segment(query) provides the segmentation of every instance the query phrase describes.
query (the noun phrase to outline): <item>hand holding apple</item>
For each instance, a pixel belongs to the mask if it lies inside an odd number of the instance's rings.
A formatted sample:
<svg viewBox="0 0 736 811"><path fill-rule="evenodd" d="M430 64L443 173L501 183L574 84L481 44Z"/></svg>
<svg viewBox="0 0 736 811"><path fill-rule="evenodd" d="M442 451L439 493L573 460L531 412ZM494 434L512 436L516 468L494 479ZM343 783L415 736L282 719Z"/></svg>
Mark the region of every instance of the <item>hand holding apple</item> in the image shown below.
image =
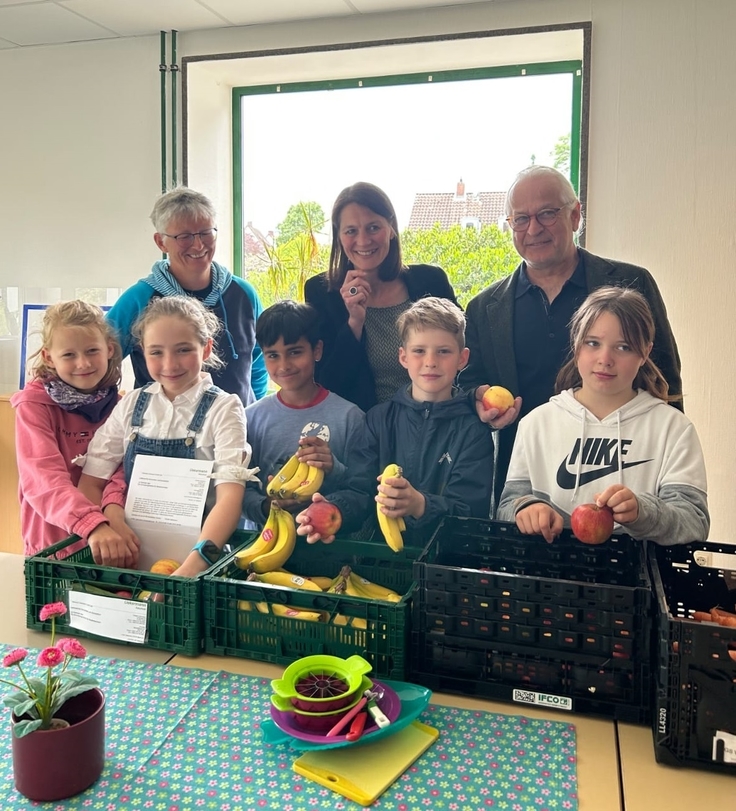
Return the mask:
<svg viewBox="0 0 736 811"><path fill-rule="evenodd" d="M573 533L578 540L589 545L600 545L609 539L613 531L614 519L612 510L606 506L600 507L595 503L580 504L574 509L571 515L571 525Z"/></svg>
<svg viewBox="0 0 736 811"><path fill-rule="evenodd" d="M492 386L482 385L475 390L476 410L479 419L497 430L504 428L513 423L519 416L521 409L522 401L521 397L515 397L506 389L499 386Z"/></svg>
<svg viewBox="0 0 736 811"><path fill-rule="evenodd" d="M334 539L342 524L342 516L338 507L326 499L319 493L315 493L312 497L312 501L310 505L296 516L297 534L306 536L307 542L311 544L321 540L324 543L331 543Z"/></svg>
<svg viewBox="0 0 736 811"><path fill-rule="evenodd" d="M635 523L639 516L639 503L635 494L627 487L622 484L613 484L606 488L602 493L595 495L594 499L596 504L601 507L606 506L612 510L615 522L624 525Z"/></svg>

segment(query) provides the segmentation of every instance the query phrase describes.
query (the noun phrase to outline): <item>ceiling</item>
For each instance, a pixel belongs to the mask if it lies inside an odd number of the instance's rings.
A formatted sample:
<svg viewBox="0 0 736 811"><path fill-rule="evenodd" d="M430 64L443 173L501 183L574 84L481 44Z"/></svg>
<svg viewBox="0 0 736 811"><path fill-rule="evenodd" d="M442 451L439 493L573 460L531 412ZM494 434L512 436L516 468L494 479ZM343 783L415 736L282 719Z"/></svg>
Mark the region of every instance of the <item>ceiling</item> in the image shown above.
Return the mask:
<svg viewBox="0 0 736 811"><path fill-rule="evenodd" d="M5 49L158 34L162 30L189 31L333 17L353 17L366 14L468 4L474 0L0 0L0 49Z"/></svg>

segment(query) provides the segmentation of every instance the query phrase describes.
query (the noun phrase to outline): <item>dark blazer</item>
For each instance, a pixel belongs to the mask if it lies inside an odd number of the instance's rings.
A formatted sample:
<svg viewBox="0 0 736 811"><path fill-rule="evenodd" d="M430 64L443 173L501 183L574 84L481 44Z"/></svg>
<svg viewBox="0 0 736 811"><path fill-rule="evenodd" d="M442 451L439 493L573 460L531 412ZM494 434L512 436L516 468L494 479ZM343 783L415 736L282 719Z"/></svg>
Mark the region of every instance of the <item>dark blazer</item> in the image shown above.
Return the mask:
<svg viewBox="0 0 736 811"><path fill-rule="evenodd" d="M338 289L330 292L327 287L327 275L323 273L308 279L305 285L305 300L317 309L322 319L322 337L324 347L322 359L316 364L315 379L323 386L366 411L376 404L375 382L365 349L365 339L357 340L348 324L348 312ZM448 299L458 304L453 289L444 271L439 267L428 265L410 265L401 273L412 302L426 296L434 296Z"/></svg>
<svg viewBox="0 0 736 811"><path fill-rule="evenodd" d="M525 392L519 391L513 337L513 323L516 286L521 270L520 264L510 276L491 285L471 300L467 308L466 344L470 349L469 363L458 379L463 389L484 384L503 386L523 398ZM652 311L655 325L655 339L651 357L662 372L669 385L669 394L678 395L682 394L681 365L678 350L667 316L665 305L655 281L649 272L641 267L596 256L582 249L578 249L583 261L588 292L603 286L626 286L637 290L646 298ZM516 431L515 424L499 432L497 440L497 461L494 489L498 497L504 485ZM675 404L682 409L681 401Z"/></svg>

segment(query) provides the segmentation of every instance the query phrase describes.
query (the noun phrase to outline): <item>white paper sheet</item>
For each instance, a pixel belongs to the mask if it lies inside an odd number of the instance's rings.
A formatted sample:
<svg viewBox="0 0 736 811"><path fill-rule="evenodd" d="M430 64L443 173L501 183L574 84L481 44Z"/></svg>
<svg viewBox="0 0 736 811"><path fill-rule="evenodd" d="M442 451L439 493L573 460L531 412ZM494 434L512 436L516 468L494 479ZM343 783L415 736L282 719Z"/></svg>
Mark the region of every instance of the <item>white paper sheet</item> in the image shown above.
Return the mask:
<svg viewBox="0 0 736 811"><path fill-rule="evenodd" d="M182 563L198 539L214 463L213 461L194 460L138 455L135 460L125 506L126 521L142 541L138 569L149 569L154 562L163 558L170 558Z"/></svg>
<svg viewBox="0 0 736 811"><path fill-rule="evenodd" d="M108 638L141 644L146 642L148 603L90 594L69 590L68 601L71 627Z"/></svg>

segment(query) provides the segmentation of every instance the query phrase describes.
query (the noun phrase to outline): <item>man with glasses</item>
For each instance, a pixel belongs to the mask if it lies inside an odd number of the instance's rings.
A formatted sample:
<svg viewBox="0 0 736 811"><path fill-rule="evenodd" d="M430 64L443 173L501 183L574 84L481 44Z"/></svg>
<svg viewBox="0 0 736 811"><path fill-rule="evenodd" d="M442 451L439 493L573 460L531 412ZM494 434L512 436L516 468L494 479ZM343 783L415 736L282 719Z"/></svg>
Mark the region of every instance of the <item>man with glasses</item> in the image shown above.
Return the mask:
<svg viewBox="0 0 736 811"><path fill-rule="evenodd" d="M491 285L471 300L467 308L466 344L470 349L469 363L459 378L464 388L479 386L475 396L479 400L488 385L504 386L516 396L515 406L499 417L496 408L485 412L479 407L480 417L500 431L498 435L494 487L497 502L504 485L516 431L515 420L548 400L554 392L555 377L569 355L569 323L572 315L592 290L608 285L632 287L644 295L651 307L655 322L656 336L651 357L668 381L670 395L681 395L680 359L663 300L652 276L643 268L597 256L577 246L574 237L582 222L581 205L569 180L556 170L546 166L532 166L519 173L507 193L506 212L515 247L523 261L510 276Z"/></svg>
<svg viewBox="0 0 736 811"><path fill-rule="evenodd" d="M131 326L154 296L189 295L198 299L216 315L222 324L217 350L226 366L211 371L214 384L228 393L237 394L245 406L266 394L268 378L262 353L255 340L255 323L263 307L254 288L245 280L235 277L224 267L214 261L217 239L216 214L213 204L205 195L185 187L178 187L161 195L155 203L151 216L155 230L154 243L168 257L153 264L151 273L124 292L108 314L108 318L116 327L125 357L130 353L135 375L135 384L138 388L151 380L141 350L132 339Z"/></svg>

